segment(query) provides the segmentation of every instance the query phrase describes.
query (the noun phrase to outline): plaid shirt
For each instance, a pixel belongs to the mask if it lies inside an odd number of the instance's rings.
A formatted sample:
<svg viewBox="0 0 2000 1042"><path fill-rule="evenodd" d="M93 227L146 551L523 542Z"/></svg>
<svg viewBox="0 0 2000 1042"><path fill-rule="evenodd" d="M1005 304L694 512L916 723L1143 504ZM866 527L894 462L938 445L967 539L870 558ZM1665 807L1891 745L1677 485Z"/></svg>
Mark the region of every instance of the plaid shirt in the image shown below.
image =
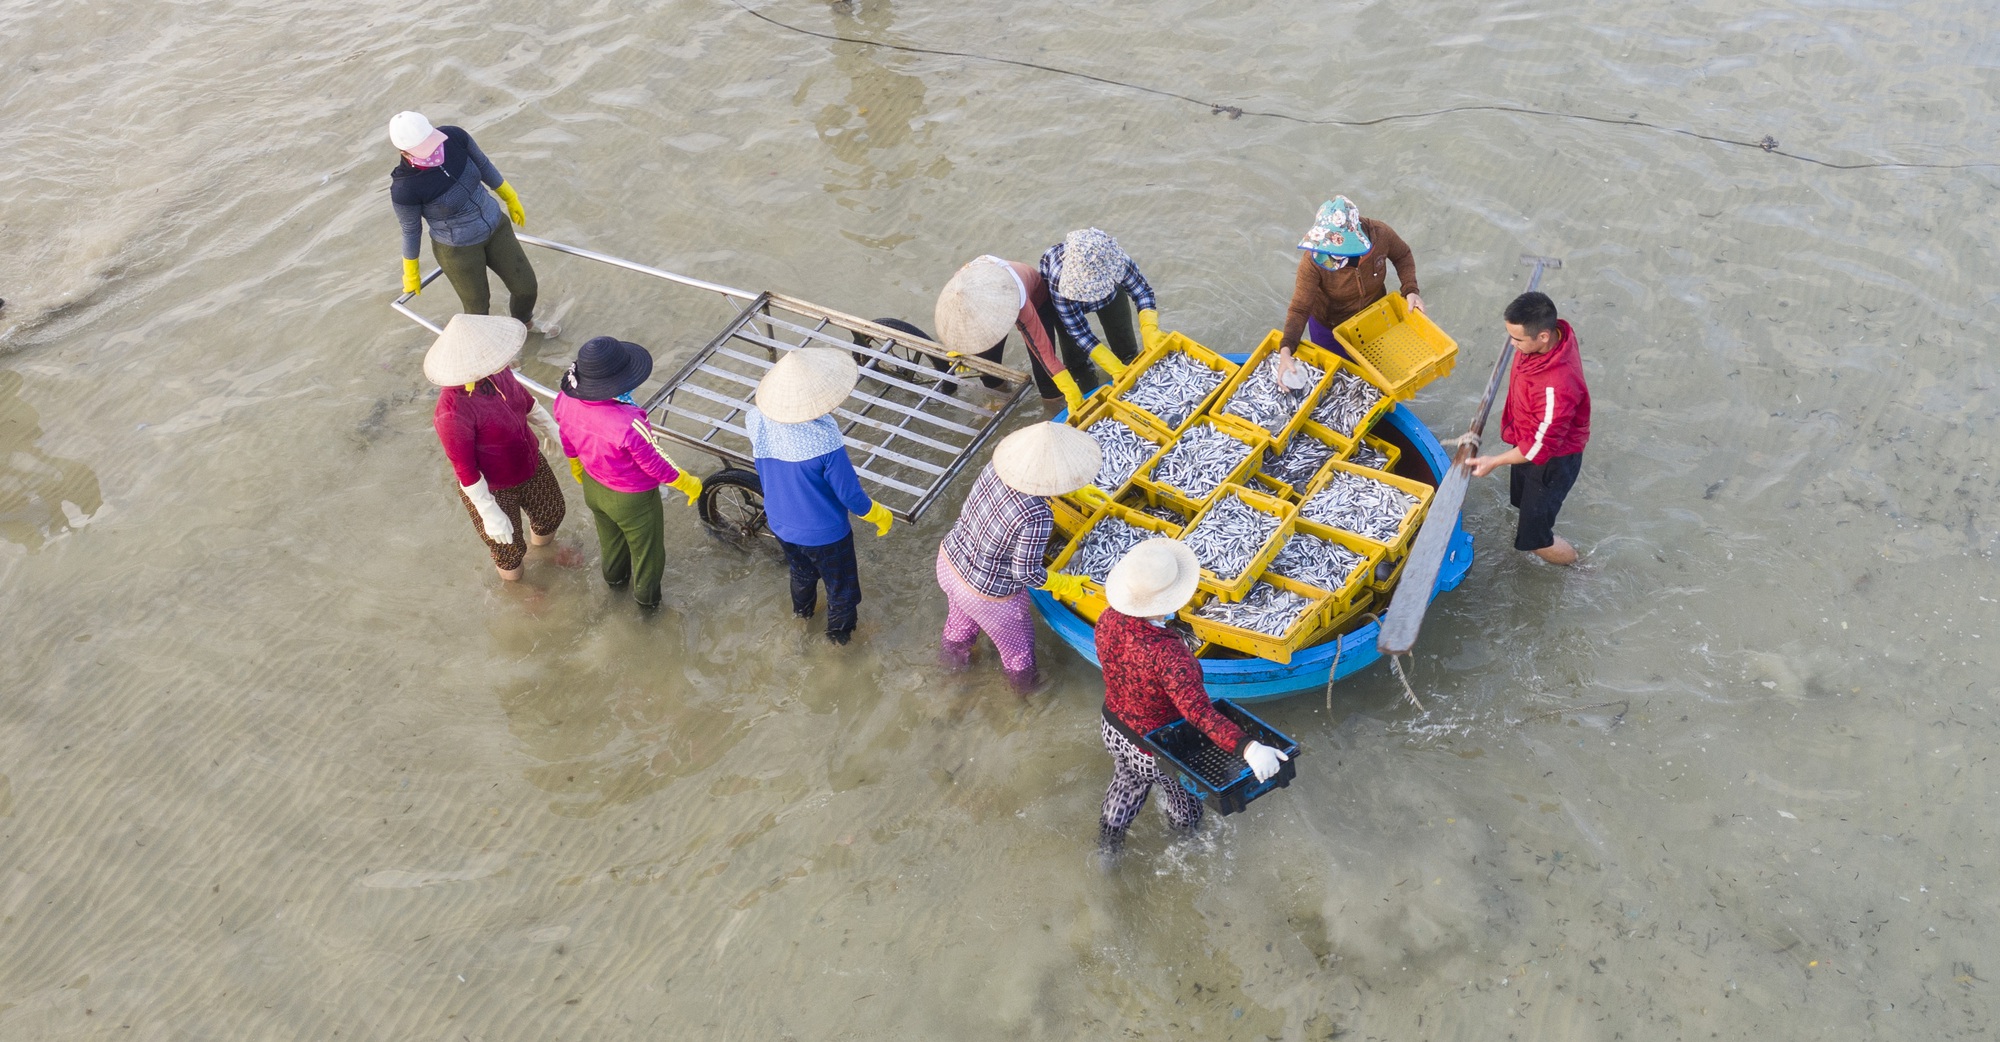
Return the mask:
<svg viewBox="0 0 2000 1042"><path fill-rule="evenodd" d="M1076 301L1063 296L1057 289L1064 253L1064 244L1056 243L1043 254L1037 268L1047 283L1053 305L1065 329L1084 351L1088 352L1101 342L1084 319L1086 315L1101 310L1115 298L1118 290L1122 289L1132 297L1138 310L1157 310L1153 291L1129 257L1115 289L1100 300L1089 302Z"/></svg>
<svg viewBox="0 0 2000 1042"><path fill-rule="evenodd" d="M1045 553L1053 528L1052 512L1043 498L1018 492L1002 482L990 462L981 472L963 506L958 520L945 538L943 548L948 560L971 586L986 595L1000 599L1043 584L1046 578Z"/></svg>

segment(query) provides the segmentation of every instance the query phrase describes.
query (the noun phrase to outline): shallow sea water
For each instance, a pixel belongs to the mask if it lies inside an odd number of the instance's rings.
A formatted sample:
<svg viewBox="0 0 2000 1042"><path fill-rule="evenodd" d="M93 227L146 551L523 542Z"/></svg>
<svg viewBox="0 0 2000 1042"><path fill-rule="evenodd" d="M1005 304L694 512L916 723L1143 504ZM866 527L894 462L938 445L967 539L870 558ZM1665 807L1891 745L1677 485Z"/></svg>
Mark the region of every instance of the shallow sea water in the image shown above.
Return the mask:
<svg viewBox="0 0 2000 1042"><path fill-rule="evenodd" d="M1041 63L1256 111L1349 120L1492 104L1649 121L1828 161L1943 164L1844 170L1650 128L1477 109L1351 128L1286 122L988 60L887 50L784 31L727 2L405 5L0 4L0 626L0 1037L11 1039L1951 1038L1989 1032L2000 968L2000 903L1992 891L1995 709L1994 255L1996 19L1979 5L1854 3L1134 5L745 2L812 32ZM1466 507L1480 555L1464 587L1436 602L1412 669L1422 714L1384 669L1263 708L1307 747L1294 787L1176 843L1149 809L1112 875L1090 857L1108 760L1097 742L1098 675L1044 633L1050 689L1019 701L993 667L940 677L931 561L966 479L922 522L861 543L867 598L856 644L834 650L787 614L781 563L718 545L672 505L668 608L646 619L601 584L582 502L518 587L496 581L449 485L418 364L429 337L387 307L397 276L384 121L405 106L469 128L520 190L532 232L714 280L921 323L954 265L984 251L1029 260L1073 225L1111 229L1160 291L1164 326L1240 351L1282 318L1300 233L1323 197L1344 192L1413 242L1431 311L1464 345L1458 372L1414 405L1447 434L1472 412L1527 251L1565 259L1545 283L1579 331L1595 398L1595 436L1561 528L1588 556L1566 573L1514 555L1502 482L1476 484ZM652 346L667 373L728 314L719 301L537 252L545 307L568 331L529 348L526 371L548 381L585 337L608 332ZM438 321L456 307L442 281L418 301Z"/></svg>

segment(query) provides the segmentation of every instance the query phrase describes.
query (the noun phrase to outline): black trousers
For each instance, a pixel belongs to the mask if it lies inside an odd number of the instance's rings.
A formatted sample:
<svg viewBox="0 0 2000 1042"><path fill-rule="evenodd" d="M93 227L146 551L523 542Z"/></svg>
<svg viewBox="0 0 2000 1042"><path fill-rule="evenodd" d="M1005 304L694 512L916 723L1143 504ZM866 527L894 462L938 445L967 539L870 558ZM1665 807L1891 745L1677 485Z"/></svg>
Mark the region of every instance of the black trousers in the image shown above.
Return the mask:
<svg viewBox="0 0 2000 1042"><path fill-rule="evenodd" d="M1553 528L1557 516L1580 471L1582 452L1552 458L1541 464L1515 464L1510 467L1510 502L1520 510L1515 546L1518 551L1535 551L1553 546L1555 539Z"/></svg>
<svg viewBox="0 0 2000 1042"><path fill-rule="evenodd" d="M1038 309L1040 320L1049 331L1066 369L1076 381L1081 394L1087 396L1103 383L1088 354L1063 326L1052 303L1045 302ZM1107 341L1120 359L1129 363L1138 354L1139 346L1134 312L1129 305L1130 296L1121 290L1111 304L1098 313ZM1040 396L1045 399L1059 398L1061 393L1039 359L1030 351L1028 357L1033 378ZM1001 341L978 356L1000 364L1006 342L1004 336ZM1002 382L996 378L981 377L987 388L997 388Z"/></svg>
<svg viewBox="0 0 2000 1042"><path fill-rule="evenodd" d="M827 633L832 634L848 634L854 629L858 618L858 605L862 598L852 532L838 542L817 546L801 546L780 540L789 566L791 595L795 613L803 617L809 617L815 609L819 584L823 583L827 591Z"/></svg>

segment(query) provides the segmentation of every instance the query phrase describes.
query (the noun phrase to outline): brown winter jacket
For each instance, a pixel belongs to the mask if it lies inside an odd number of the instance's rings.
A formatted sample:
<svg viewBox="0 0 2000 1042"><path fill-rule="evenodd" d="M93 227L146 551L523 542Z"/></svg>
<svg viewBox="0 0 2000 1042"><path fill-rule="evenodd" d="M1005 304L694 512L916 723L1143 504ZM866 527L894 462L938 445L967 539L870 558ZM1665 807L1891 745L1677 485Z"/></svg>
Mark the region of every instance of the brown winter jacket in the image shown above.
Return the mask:
<svg viewBox="0 0 2000 1042"><path fill-rule="evenodd" d="M1412 251L1394 230L1380 221L1363 217L1361 223L1372 244L1370 251L1337 271L1328 271L1315 264L1309 255L1300 259L1295 285L1280 344L1281 351L1294 348L1305 329L1308 317L1317 318L1331 330L1386 295L1386 266L1392 262L1398 275L1400 292L1406 296L1419 292Z"/></svg>

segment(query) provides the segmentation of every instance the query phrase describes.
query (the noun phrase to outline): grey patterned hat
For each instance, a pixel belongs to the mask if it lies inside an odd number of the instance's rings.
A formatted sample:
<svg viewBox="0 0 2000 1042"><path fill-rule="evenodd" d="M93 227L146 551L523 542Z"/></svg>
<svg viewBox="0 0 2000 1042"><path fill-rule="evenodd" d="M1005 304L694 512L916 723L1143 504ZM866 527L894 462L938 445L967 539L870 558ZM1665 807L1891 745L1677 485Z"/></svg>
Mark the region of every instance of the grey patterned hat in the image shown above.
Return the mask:
<svg viewBox="0 0 2000 1042"><path fill-rule="evenodd" d="M1108 233L1095 227L1070 232L1064 239L1064 255L1055 290L1061 296L1073 301L1094 302L1109 296L1116 286L1129 258Z"/></svg>

